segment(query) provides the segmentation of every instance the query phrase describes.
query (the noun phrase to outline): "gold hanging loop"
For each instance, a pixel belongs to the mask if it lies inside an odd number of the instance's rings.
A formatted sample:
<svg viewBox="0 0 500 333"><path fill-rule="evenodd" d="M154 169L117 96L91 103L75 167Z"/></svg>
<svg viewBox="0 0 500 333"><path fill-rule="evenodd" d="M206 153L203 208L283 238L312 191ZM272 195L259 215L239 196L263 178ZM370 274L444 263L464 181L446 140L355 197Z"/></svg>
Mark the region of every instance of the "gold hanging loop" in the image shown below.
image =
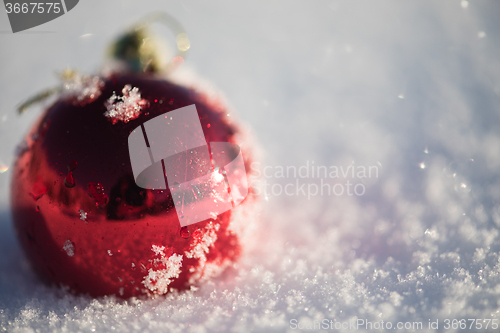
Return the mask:
<svg viewBox="0 0 500 333"><path fill-rule="evenodd" d="M155 12L145 17L128 32L117 39L111 46L111 58L120 62L125 63L127 70L134 72L162 73L167 74L183 64L188 51L190 48L190 41L188 36L181 24L173 17L163 12ZM166 62L165 57L158 42L155 41L150 32L150 25L155 22L162 23L172 31L175 37L176 51L175 55L170 61Z"/></svg>

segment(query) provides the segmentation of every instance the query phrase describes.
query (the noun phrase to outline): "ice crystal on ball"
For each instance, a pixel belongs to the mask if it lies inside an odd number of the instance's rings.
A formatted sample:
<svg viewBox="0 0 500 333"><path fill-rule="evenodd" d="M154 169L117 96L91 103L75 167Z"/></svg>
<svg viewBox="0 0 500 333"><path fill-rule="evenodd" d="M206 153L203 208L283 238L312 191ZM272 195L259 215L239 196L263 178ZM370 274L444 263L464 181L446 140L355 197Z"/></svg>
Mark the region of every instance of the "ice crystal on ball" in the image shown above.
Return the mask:
<svg viewBox="0 0 500 333"><path fill-rule="evenodd" d="M84 210L80 209L79 212L80 216L80 220L87 222L87 214Z"/></svg>
<svg viewBox="0 0 500 333"><path fill-rule="evenodd" d="M101 94L101 91L104 86L104 82L99 76L82 75L74 71L68 71L70 70L64 72L61 76L63 81L63 94L69 97L74 99L74 104L86 104L91 102L98 98Z"/></svg>
<svg viewBox="0 0 500 333"><path fill-rule="evenodd" d="M152 245L152 250L158 258L154 259L153 262L155 269L150 268L147 275L142 282L144 286L154 293L160 294L164 294L168 292L168 287L174 278L178 278L181 271L183 255L173 254L167 257L165 253L165 247L163 246Z"/></svg>
<svg viewBox="0 0 500 333"><path fill-rule="evenodd" d="M64 243L63 250L66 251L67 255L71 257L74 256L74 246L72 242L69 239Z"/></svg>
<svg viewBox="0 0 500 333"><path fill-rule="evenodd" d="M137 87L132 88L131 85L126 84L122 90L123 96L117 96L113 91L113 95L104 103L107 110L104 115L112 120L113 124L119 121L127 122L138 117L144 108L146 108L149 104L147 100L141 98L141 93Z"/></svg>

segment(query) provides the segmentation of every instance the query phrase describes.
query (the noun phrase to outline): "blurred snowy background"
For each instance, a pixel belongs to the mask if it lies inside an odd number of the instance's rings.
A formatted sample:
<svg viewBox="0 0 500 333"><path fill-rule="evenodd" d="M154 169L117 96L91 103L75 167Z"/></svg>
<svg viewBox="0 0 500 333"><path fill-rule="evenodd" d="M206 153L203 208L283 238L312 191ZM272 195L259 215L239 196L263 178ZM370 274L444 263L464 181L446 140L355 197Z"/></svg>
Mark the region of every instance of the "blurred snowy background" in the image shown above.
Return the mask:
<svg viewBox="0 0 500 333"><path fill-rule="evenodd" d="M477 319L474 325L486 318L500 320L500 2L496 1L183 1L81 1L71 12L53 21L24 32L12 34L4 9L0 14L0 331L19 332L81 331L86 332L128 331L165 332L295 332L293 322L304 327L324 319L342 323L359 319L372 322L423 322L423 328L409 331L445 332L445 319ZM366 193L361 196L339 196L267 195L254 242L249 242L236 270L203 285L196 291L149 300L118 301L113 298L94 299L71 296L63 291L42 285L30 270L13 234L8 199L13 151L40 112L35 109L18 118L14 109L21 100L57 83L54 73L69 66L90 73L100 68L107 44L127 27L154 9L167 11L184 24L193 45L184 69L212 82L227 97L239 119L246 123L264 150L260 166L304 166L307 162L327 166L379 166L378 178L351 180L365 185ZM283 186L297 180L270 178L266 181ZM428 329L429 320L439 320L438 330ZM305 183L319 183L319 179L301 179ZM490 326L477 331L497 331Z"/></svg>

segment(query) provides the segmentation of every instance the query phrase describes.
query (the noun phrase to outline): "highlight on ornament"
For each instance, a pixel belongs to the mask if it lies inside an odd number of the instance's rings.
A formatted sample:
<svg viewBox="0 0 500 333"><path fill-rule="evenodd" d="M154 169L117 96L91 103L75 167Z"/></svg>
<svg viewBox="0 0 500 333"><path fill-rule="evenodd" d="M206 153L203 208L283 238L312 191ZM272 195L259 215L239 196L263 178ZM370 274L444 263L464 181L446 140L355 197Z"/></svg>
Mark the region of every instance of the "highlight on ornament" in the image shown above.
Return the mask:
<svg viewBox="0 0 500 333"><path fill-rule="evenodd" d="M235 144L223 142L207 142L204 136L195 103L155 117L140 125L130 133L128 139L131 164L136 184L142 188L156 190L169 188L172 193L172 197L181 226L184 227L216 216L231 209L243 201L248 193L248 185L243 157L240 148ZM189 166L195 164L203 166L197 175L192 175Z"/></svg>
<svg viewBox="0 0 500 333"><path fill-rule="evenodd" d="M53 98L54 102L44 110L18 149L15 162L12 166L11 202L14 224L20 242L33 268L44 281L94 296L115 295L125 298L133 296L164 294L174 290L185 290L214 277L235 264L242 251L241 238L252 218L257 196L246 176L254 154L248 144L243 152L238 143L247 135L233 117L227 117L228 109L223 101L195 87L187 87L174 82L169 74L183 62L191 45L188 37L181 25L167 14L157 13L149 16L116 40L110 48L111 66L101 73L90 75L67 69L60 74L61 84L26 100L19 108L19 114L43 99ZM150 37L149 27L154 21L166 24L176 35L176 54L168 62Z"/></svg>

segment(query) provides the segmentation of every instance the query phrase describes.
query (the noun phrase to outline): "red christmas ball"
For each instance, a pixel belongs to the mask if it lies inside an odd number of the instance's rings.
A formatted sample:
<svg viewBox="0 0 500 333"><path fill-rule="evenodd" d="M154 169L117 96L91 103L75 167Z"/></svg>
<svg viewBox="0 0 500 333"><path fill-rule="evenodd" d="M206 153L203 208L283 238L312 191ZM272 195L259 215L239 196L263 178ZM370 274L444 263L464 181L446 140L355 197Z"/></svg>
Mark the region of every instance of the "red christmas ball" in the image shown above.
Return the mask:
<svg viewBox="0 0 500 333"><path fill-rule="evenodd" d="M182 228L170 188L158 190L143 188L136 184L129 154L128 139L132 131L151 119L194 103L207 142L234 142L240 130L229 119L224 103L213 101L203 94L148 74L117 74L105 77L79 77L76 85L67 84L65 91L43 114L26 138L16 160L11 188L11 203L16 233L33 267L45 281L67 286L77 292L96 296L113 294L124 297L152 294L164 294L172 288L179 290L186 289L201 279L212 276L233 264L240 254L241 246L238 235L231 226L234 212L230 210L197 223ZM202 163L191 165L193 173L207 167ZM246 205L253 199L250 192L242 205ZM249 154L245 152L245 166L249 165ZM246 177L245 173L236 177Z"/></svg>

